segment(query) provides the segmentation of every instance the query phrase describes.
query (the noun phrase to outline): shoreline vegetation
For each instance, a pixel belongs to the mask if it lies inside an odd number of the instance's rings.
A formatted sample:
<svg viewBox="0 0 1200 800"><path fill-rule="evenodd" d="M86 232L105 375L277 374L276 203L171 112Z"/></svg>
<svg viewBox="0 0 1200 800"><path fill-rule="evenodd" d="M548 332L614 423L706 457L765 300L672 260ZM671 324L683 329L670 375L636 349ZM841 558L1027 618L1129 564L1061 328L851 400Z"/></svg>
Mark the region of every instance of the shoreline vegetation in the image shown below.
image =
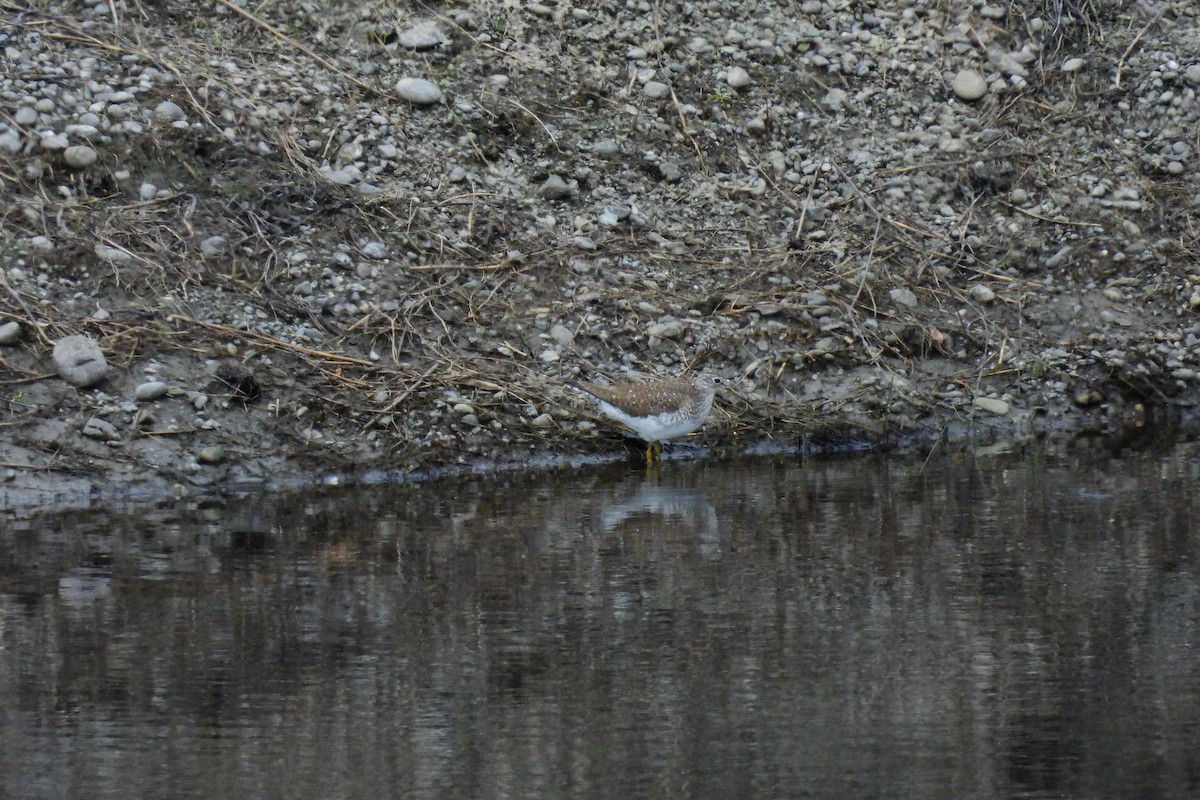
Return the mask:
<svg viewBox="0 0 1200 800"><path fill-rule="evenodd" d="M417 477L505 465L570 465L622 452L621 435L566 384L701 370L740 379L693 440L718 455L762 447L828 447L1038 437L1103 430L1130 436L1187 418L1200 376L1200 99L1200 7L1173 2L765 2L745 11L714 0L687 2L362 4L294 0L254 7L233 3L0 2L0 509L53 509L117 497L134 500L260 486L299 487L336 476ZM105 360L100 378L71 377L64 364L94 364L93 345Z"/></svg>

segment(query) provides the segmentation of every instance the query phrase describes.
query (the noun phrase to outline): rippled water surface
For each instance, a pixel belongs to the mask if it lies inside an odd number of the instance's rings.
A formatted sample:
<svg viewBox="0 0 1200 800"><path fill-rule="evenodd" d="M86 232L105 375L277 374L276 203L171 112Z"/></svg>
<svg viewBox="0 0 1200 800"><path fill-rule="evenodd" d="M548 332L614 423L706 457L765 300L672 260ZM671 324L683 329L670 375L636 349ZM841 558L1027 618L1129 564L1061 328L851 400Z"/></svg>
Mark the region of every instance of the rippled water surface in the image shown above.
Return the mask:
<svg viewBox="0 0 1200 800"><path fill-rule="evenodd" d="M1084 449L1055 456L1011 453L761 460L736 464L668 463L655 473L616 467L374 490L330 490L284 500L244 497L204 508L185 502L118 515L75 514L0 525L0 796L7 798L560 798L835 798L1200 797L1200 536L1195 525L1200 464L1195 445L1182 443L1152 455Z"/></svg>

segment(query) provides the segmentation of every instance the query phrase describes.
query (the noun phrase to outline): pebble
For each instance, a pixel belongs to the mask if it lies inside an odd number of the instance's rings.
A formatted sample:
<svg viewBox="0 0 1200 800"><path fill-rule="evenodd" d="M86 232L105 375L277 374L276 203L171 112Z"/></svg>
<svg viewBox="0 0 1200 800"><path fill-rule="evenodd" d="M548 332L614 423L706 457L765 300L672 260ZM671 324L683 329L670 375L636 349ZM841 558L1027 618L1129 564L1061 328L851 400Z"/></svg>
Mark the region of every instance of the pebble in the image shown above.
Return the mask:
<svg viewBox="0 0 1200 800"><path fill-rule="evenodd" d="M59 375L67 382L79 388L88 388L101 382L109 374L109 367L102 351L97 343L87 335L78 334L65 337L57 342L53 350L52 358Z"/></svg>
<svg viewBox="0 0 1200 800"><path fill-rule="evenodd" d="M676 339L681 337L684 332L684 328L681 322L673 320L653 324L647 329L647 333L653 338L664 339Z"/></svg>
<svg viewBox="0 0 1200 800"><path fill-rule="evenodd" d="M227 240L224 236L218 235L213 235L202 240L199 247L202 257L209 258L218 256L224 253L227 248Z"/></svg>
<svg viewBox="0 0 1200 800"><path fill-rule="evenodd" d="M362 252L364 256L373 260L383 260L389 258L389 249L385 244L379 241L370 241L362 246Z"/></svg>
<svg viewBox="0 0 1200 800"><path fill-rule="evenodd" d="M185 119L185 113L179 105L172 101L168 100L164 100L155 107L153 114L155 120L159 122L175 122Z"/></svg>
<svg viewBox="0 0 1200 800"><path fill-rule="evenodd" d="M1200 85L1200 62L1189 66L1184 72L1184 76L1189 83Z"/></svg>
<svg viewBox="0 0 1200 800"><path fill-rule="evenodd" d="M123 264L132 261L132 255L124 250L103 244L95 244L94 251L97 256L103 260L115 264Z"/></svg>
<svg viewBox="0 0 1200 800"><path fill-rule="evenodd" d="M1065 60L1061 66L1061 71L1067 73L1074 72L1082 69L1085 63L1083 58L1076 57Z"/></svg>
<svg viewBox="0 0 1200 800"><path fill-rule="evenodd" d="M108 441L119 440L120 436L119 432L113 424L105 420L98 417L92 417L85 424L81 432L85 436Z"/></svg>
<svg viewBox="0 0 1200 800"><path fill-rule="evenodd" d="M431 105L440 101L443 96L442 91L433 83L427 80L419 78L406 77L400 79L395 86L397 94L403 99L415 105Z"/></svg>
<svg viewBox="0 0 1200 800"><path fill-rule="evenodd" d="M167 384L162 381L148 381L137 386L134 393L136 400L144 402L156 400L166 395L168 388Z"/></svg>
<svg viewBox="0 0 1200 800"><path fill-rule="evenodd" d="M85 145L73 145L65 148L63 155L64 160L67 165L74 168L84 168L91 165L97 161L98 155L94 149Z"/></svg>
<svg viewBox="0 0 1200 800"><path fill-rule="evenodd" d="M446 42L446 37L435 22L425 21L415 24L398 33L397 41L401 46L418 51L436 48Z"/></svg>
<svg viewBox="0 0 1200 800"><path fill-rule="evenodd" d="M20 340L21 330L19 323L15 321L10 321L0 325L0 345L10 345L15 343Z"/></svg>
<svg viewBox="0 0 1200 800"><path fill-rule="evenodd" d="M201 448L197 453L196 458L198 463L208 465L216 465L226 461L226 453L223 447L219 445L212 445Z"/></svg>
<svg viewBox="0 0 1200 800"><path fill-rule="evenodd" d="M536 428L546 428L551 426L554 422L554 418L548 413L542 413L532 420L531 425Z"/></svg>
<svg viewBox="0 0 1200 800"><path fill-rule="evenodd" d="M540 194L546 199L555 200L564 199L573 195L577 188L577 184L573 185L566 182L563 178L556 174L551 174L545 180L539 190Z"/></svg>
<svg viewBox="0 0 1200 800"><path fill-rule="evenodd" d="M992 414L999 415L1003 415L1009 412L1011 407L1008 402L998 399L981 396L976 396L972 402L975 407Z"/></svg>
<svg viewBox="0 0 1200 800"><path fill-rule="evenodd" d="M66 125L65 131L71 137L90 141L100 138L100 131L95 127L91 125L79 124Z"/></svg>
<svg viewBox="0 0 1200 800"><path fill-rule="evenodd" d="M899 305L910 307L916 307L919 301L915 293L906 287L891 289L889 295L893 301Z"/></svg>
<svg viewBox="0 0 1200 800"><path fill-rule="evenodd" d="M996 297L994 290L987 286L982 284L977 284L971 287L970 294L972 298L981 303L991 303Z"/></svg>
<svg viewBox="0 0 1200 800"><path fill-rule="evenodd" d="M573 344L575 336L572 330L564 325L560 324L555 324L550 328L549 333L550 337L557 343L564 348L569 347Z"/></svg>
<svg viewBox="0 0 1200 800"><path fill-rule="evenodd" d="M847 92L840 88L833 88L828 91L821 101L823 105L833 111L841 111L845 105L848 98Z"/></svg>
<svg viewBox="0 0 1200 800"><path fill-rule="evenodd" d="M25 126L30 126L36 123L39 115L37 110L30 106L22 106L14 115L14 120L18 125Z"/></svg>
<svg viewBox="0 0 1200 800"><path fill-rule="evenodd" d="M753 80L747 70L739 66L735 66L726 71L726 81L729 86L735 89L739 89L744 88L752 84Z"/></svg>
<svg viewBox="0 0 1200 800"><path fill-rule="evenodd" d="M11 129L0 135L0 152L9 155L14 155L20 151L22 146L22 141L20 135L14 130Z"/></svg>
<svg viewBox="0 0 1200 800"><path fill-rule="evenodd" d="M657 81L647 81L643 87L643 93L647 98L654 99L660 99L670 94L670 88L667 84Z"/></svg>
<svg viewBox="0 0 1200 800"><path fill-rule="evenodd" d="M959 72L953 79L952 88L955 94L962 100L970 102L980 99L987 91L987 84L983 77L976 71L968 69Z"/></svg>

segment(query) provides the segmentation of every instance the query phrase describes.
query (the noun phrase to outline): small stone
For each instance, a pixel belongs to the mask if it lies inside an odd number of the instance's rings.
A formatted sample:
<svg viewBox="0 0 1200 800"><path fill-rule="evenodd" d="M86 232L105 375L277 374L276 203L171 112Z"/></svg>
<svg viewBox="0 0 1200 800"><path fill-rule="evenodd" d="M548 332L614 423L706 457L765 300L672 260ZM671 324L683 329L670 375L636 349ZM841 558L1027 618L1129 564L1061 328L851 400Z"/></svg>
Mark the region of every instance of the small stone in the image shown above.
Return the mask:
<svg viewBox="0 0 1200 800"><path fill-rule="evenodd" d="M219 445L214 445L201 448L198 452L196 457L199 464L214 465L219 464L226 460L226 454L223 448Z"/></svg>
<svg viewBox="0 0 1200 800"><path fill-rule="evenodd" d="M994 52L989 54L989 58L993 64L1001 70L1004 74L1024 79L1029 77L1029 72L1022 64L1020 60L1020 54L1016 53L1000 52Z"/></svg>
<svg viewBox="0 0 1200 800"><path fill-rule="evenodd" d="M156 400L166 395L168 388L167 384L162 381L148 381L137 386L134 393L135 397L138 401L144 402Z"/></svg>
<svg viewBox="0 0 1200 800"><path fill-rule="evenodd" d="M549 332L550 338L563 347L570 347L575 339L574 334L571 329L561 324L555 324L550 328Z"/></svg>
<svg viewBox="0 0 1200 800"><path fill-rule="evenodd" d="M398 95L403 99L416 105L431 105L440 101L443 96L442 91L433 83L425 79L406 77L400 79L396 84L395 88Z"/></svg>
<svg viewBox="0 0 1200 800"><path fill-rule="evenodd" d="M1022 188L1016 188L1009 192L1009 202L1015 205L1022 205L1028 202L1030 198L1029 192Z"/></svg>
<svg viewBox="0 0 1200 800"><path fill-rule="evenodd" d="M1010 404L1003 400L980 396L976 396L972 402L975 407L992 414L999 415L1007 414L1010 410Z"/></svg>
<svg viewBox="0 0 1200 800"><path fill-rule="evenodd" d="M19 323L15 321L9 321L0 326L0 345L10 345L15 343L20 339L21 331Z"/></svg>
<svg viewBox="0 0 1200 800"><path fill-rule="evenodd" d="M1096 389L1085 389L1076 392L1073 398L1073 402L1080 407L1090 407L1098 404L1103 401L1103 397Z"/></svg>
<svg viewBox="0 0 1200 800"><path fill-rule="evenodd" d="M446 37L434 22L424 21L416 24L398 33L397 41L401 46L418 51L433 49L445 43Z"/></svg>
<svg viewBox="0 0 1200 800"><path fill-rule="evenodd" d="M1200 85L1200 62L1189 66L1184 72L1184 76L1186 80L1193 84Z"/></svg>
<svg viewBox="0 0 1200 800"><path fill-rule="evenodd" d="M109 367L99 345L87 335L77 334L65 337L57 342L53 351L52 358L59 375L69 383L79 388L91 387L102 381L109 374Z"/></svg>
<svg viewBox="0 0 1200 800"><path fill-rule="evenodd" d="M179 105L172 101L168 100L164 100L157 105L153 113L155 121L162 122L173 122L181 120L185 118L185 113Z"/></svg>
<svg viewBox="0 0 1200 800"><path fill-rule="evenodd" d="M102 244L95 244L94 251L97 256L103 260L115 264L122 264L132 261L132 255L126 251L121 249Z"/></svg>
<svg viewBox="0 0 1200 800"><path fill-rule="evenodd" d="M740 89L748 86L752 84L753 80L747 70L739 66L733 66L726 73L725 79L728 85L735 89Z"/></svg>
<svg viewBox="0 0 1200 800"><path fill-rule="evenodd" d="M362 252L364 256L373 260L383 260L389 258L389 251L386 245L379 241L372 241L362 245Z"/></svg>
<svg viewBox="0 0 1200 800"><path fill-rule="evenodd" d="M991 303L996 297L994 290L987 286L982 284L977 284L971 287L970 294L972 298L981 303Z"/></svg>
<svg viewBox="0 0 1200 800"><path fill-rule="evenodd" d="M142 182L139 187L139 196L142 201L148 201L152 200L156 197L158 189L157 186L149 182Z"/></svg>
<svg viewBox="0 0 1200 800"><path fill-rule="evenodd" d="M654 324L649 327L647 331L652 338L665 339L676 339L682 336L684 332L684 328L681 322L677 320L671 320Z"/></svg>
<svg viewBox="0 0 1200 800"><path fill-rule="evenodd" d="M833 88L828 91L821 101L822 105L831 110L836 112L842 110L848 98L848 94L845 90L838 88Z"/></svg>
<svg viewBox="0 0 1200 800"><path fill-rule="evenodd" d="M72 124L66 126L65 130L67 134L74 138L82 139L90 141L100 138L100 132L95 126L80 124Z"/></svg>
<svg viewBox="0 0 1200 800"><path fill-rule="evenodd" d="M889 295L894 302L900 305L912 308L918 305L918 299L914 292L907 288L898 288L890 291Z"/></svg>
<svg viewBox="0 0 1200 800"><path fill-rule="evenodd" d="M566 182L563 178L556 174L550 174L539 189L540 194L546 199L555 200L564 199L573 195L577 187L577 183L573 185Z"/></svg>
<svg viewBox="0 0 1200 800"><path fill-rule="evenodd" d="M643 87L643 93L647 98L654 99L660 99L670 94L670 88L667 84L657 81L648 81Z"/></svg>
<svg viewBox="0 0 1200 800"><path fill-rule="evenodd" d="M1076 57L1065 60L1061 66L1061 71L1067 73L1074 72L1082 69L1085 63L1083 58Z"/></svg>
<svg viewBox="0 0 1200 800"><path fill-rule="evenodd" d="M0 135L0 153L8 155L14 155L20 151L22 144L21 138L17 131L11 129Z"/></svg>
<svg viewBox="0 0 1200 800"><path fill-rule="evenodd" d="M203 240L200 244L200 251L203 257L209 258L221 255L227 250L227 240L224 236L218 235L213 235Z"/></svg>
<svg viewBox="0 0 1200 800"><path fill-rule="evenodd" d="M962 100L969 102L980 99L987 92L987 84L983 77L976 71L968 69L960 71L953 79L952 88L956 95Z"/></svg>
<svg viewBox="0 0 1200 800"><path fill-rule="evenodd" d="M36 123L39 115L37 110L30 106L22 106L14 115L14 120L18 125L25 126L29 126Z"/></svg>
<svg viewBox="0 0 1200 800"><path fill-rule="evenodd" d="M119 440L120 436L118 431L112 423L98 417L92 417L85 424L81 432L81 434L90 438L100 439L108 441Z"/></svg>
<svg viewBox="0 0 1200 800"><path fill-rule="evenodd" d="M554 422L553 417L548 413L543 413L532 420L531 424L537 428L546 428L551 426Z"/></svg>
<svg viewBox="0 0 1200 800"><path fill-rule="evenodd" d="M85 145L74 145L66 148L63 153L63 157L66 164L71 167L79 169L89 166L97 161L98 155L94 149Z"/></svg>
<svg viewBox="0 0 1200 800"><path fill-rule="evenodd" d="M666 161L660 162L656 165L658 174L661 179L668 183L675 183L681 180L683 176L682 170L675 162Z"/></svg>
<svg viewBox="0 0 1200 800"><path fill-rule="evenodd" d="M65 135L49 133L42 136L40 140L40 147L44 150L49 152L64 151L69 145L69 140Z"/></svg>

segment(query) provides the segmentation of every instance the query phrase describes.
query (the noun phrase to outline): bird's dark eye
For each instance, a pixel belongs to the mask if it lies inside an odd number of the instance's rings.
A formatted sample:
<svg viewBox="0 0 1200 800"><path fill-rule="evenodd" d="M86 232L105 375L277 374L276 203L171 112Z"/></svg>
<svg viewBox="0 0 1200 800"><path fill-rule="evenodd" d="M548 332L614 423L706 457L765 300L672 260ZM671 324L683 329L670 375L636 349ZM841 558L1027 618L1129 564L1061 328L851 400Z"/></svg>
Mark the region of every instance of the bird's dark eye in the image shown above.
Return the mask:
<svg viewBox="0 0 1200 800"><path fill-rule="evenodd" d="M724 381L724 379L720 377L714 377L712 382L716 385L723 385Z"/></svg>

